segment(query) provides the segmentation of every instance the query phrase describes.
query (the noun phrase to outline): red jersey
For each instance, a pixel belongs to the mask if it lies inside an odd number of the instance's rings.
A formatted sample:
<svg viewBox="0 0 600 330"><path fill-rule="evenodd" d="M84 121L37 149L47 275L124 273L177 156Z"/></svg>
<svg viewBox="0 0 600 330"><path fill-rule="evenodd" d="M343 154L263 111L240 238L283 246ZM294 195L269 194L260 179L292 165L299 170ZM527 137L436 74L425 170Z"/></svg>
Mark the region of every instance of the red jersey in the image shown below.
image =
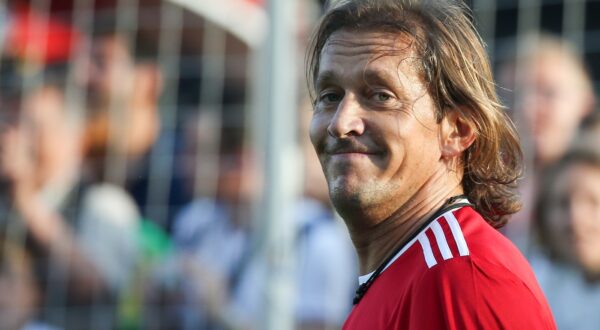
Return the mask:
<svg viewBox="0 0 600 330"><path fill-rule="evenodd" d="M387 267L373 283L359 303L354 308L343 326L344 330L409 329L422 330L439 329L556 329L552 313L528 263L514 245L486 222L472 207L462 207L445 213L431 222L392 259ZM370 275L360 277L364 283Z"/></svg>

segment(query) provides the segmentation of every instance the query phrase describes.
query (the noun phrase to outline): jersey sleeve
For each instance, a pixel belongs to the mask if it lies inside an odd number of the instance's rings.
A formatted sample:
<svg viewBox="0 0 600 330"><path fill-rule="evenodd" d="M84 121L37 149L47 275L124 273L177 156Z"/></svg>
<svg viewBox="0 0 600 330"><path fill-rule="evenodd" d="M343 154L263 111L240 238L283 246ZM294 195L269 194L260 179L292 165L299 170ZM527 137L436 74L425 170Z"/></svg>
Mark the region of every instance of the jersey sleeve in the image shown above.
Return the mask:
<svg viewBox="0 0 600 330"><path fill-rule="evenodd" d="M474 263L470 256L449 260L434 266L425 273L414 289L410 312L410 329L556 329L553 319L547 304L535 292L508 270L498 265Z"/></svg>

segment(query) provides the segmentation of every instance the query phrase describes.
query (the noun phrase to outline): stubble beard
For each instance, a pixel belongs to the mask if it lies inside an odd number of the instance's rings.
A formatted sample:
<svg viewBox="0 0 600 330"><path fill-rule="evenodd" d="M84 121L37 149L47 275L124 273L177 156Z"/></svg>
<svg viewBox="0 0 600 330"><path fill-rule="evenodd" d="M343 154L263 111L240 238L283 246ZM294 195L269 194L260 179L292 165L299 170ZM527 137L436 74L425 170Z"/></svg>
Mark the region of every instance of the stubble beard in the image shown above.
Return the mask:
<svg viewBox="0 0 600 330"><path fill-rule="evenodd" d="M394 192L398 191L399 185L392 183L385 183L379 182L374 179L352 183L348 182L348 178L337 178L336 180L328 181L330 199L335 209L348 224L354 223L357 225L361 225L377 222L384 219L387 215L393 211L388 209L394 204L393 200Z"/></svg>

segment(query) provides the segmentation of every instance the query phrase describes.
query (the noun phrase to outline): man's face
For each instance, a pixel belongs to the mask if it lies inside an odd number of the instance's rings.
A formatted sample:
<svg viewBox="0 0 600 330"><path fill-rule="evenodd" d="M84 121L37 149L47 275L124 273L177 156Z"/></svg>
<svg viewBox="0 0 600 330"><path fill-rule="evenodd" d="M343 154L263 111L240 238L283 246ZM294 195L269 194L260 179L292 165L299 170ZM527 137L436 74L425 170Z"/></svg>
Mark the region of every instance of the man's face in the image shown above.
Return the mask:
<svg viewBox="0 0 600 330"><path fill-rule="evenodd" d="M383 220L405 203L416 193L442 164L439 140L439 125L435 118L435 106L419 76L418 61L407 37L398 34L377 32L362 32L341 30L334 33L328 40L323 50L316 85L317 100L310 128L310 135L328 182L330 195L333 203L344 217L344 209L354 215L358 212L373 219Z"/></svg>

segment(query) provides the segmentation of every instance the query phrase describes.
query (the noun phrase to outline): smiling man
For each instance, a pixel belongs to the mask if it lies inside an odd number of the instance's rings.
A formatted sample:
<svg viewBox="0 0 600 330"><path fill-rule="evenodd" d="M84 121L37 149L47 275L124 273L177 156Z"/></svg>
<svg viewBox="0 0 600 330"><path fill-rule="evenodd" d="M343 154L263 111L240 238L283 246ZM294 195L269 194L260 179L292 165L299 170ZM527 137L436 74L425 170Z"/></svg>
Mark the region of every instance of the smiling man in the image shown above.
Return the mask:
<svg viewBox="0 0 600 330"><path fill-rule="evenodd" d="M352 312L343 329L555 329L551 312L528 264L513 245L496 231L521 207L513 188L521 172L522 155L514 128L499 105L486 53L461 4L451 1L356 0L339 2L327 11L319 26L309 54L309 77L314 99L314 111L310 134L328 182L331 201L345 221L359 257L361 274Z"/></svg>

